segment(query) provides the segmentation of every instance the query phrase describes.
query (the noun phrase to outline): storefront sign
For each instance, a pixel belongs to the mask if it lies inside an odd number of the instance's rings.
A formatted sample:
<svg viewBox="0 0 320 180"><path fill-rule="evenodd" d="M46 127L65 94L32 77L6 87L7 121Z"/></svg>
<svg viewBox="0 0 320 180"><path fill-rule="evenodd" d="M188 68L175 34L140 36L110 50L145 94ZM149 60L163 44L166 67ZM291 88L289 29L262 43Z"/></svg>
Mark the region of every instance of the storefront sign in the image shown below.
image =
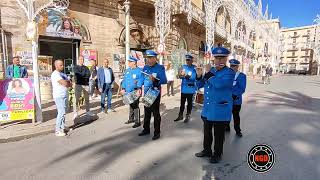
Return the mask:
<svg viewBox="0 0 320 180"><path fill-rule="evenodd" d="M23 78L17 79L9 79L0 81L0 121L6 121L25 120L34 118L34 97L33 82L31 79Z"/></svg>

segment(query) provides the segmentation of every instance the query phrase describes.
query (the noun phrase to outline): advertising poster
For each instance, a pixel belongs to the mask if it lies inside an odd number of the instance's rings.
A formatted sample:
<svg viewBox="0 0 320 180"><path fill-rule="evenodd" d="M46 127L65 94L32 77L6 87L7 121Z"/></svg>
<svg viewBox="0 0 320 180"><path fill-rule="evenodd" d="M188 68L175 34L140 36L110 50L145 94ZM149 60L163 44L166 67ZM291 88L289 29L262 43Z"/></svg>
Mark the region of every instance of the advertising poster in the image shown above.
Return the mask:
<svg viewBox="0 0 320 180"><path fill-rule="evenodd" d="M143 68L145 65L145 60L143 56L143 53L141 51L137 51L131 50L131 55L139 60L137 63L137 65L139 68Z"/></svg>
<svg viewBox="0 0 320 180"><path fill-rule="evenodd" d="M16 55L20 57L20 64L24 66L26 66L26 67L28 71L29 72L27 73L32 72L33 68L32 52L30 51L17 51L17 54Z"/></svg>
<svg viewBox="0 0 320 180"><path fill-rule="evenodd" d="M113 57L114 58L113 61L113 68L114 72L124 73L125 69L125 54L114 54Z"/></svg>
<svg viewBox="0 0 320 180"><path fill-rule="evenodd" d="M89 67L89 68L91 67L90 60L94 60L97 61L97 52L96 50L88 49L81 49L81 54L84 58L84 65Z"/></svg>
<svg viewBox="0 0 320 180"><path fill-rule="evenodd" d="M0 81L0 121L8 121L25 120L34 118L34 99L33 80L26 78L19 78L15 79L9 79Z"/></svg>

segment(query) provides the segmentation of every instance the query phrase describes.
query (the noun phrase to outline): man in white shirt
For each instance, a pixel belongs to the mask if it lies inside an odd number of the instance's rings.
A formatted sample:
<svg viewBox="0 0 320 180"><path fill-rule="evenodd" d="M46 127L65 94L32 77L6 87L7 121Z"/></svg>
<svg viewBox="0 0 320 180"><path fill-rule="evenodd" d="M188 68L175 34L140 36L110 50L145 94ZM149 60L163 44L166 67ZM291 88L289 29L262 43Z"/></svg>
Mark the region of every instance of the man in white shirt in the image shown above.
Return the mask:
<svg viewBox="0 0 320 180"><path fill-rule="evenodd" d="M65 118L67 105L68 93L68 88L72 86L72 82L68 79L67 75L63 73L64 68L64 64L62 60L56 60L54 63L55 67L55 71L52 73L51 78L52 84L53 96L55 103L57 107L58 114L57 115L55 133L56 136L64 136L66 135L64 131L65 127Z"/></svg>

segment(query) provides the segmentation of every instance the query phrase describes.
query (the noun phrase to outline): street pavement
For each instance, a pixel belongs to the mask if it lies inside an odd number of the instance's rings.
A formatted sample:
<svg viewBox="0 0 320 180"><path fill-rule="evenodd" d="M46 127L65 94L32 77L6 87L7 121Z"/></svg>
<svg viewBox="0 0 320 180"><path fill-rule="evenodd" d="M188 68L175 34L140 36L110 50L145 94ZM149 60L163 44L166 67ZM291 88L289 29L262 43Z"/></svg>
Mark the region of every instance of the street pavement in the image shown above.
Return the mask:
<svg viewBox="0 0 320 180"><path fill-rule="evenodd" d="M123 108L111 114L100 115L98 120L86 124L74 130L66 137L55 137L53 133L21 141L0 144L0 180L7 180L15 179L20 180L28 179L32 180L97 179L135 179L139 180L150 179L172 180L176 179L189 180L208 179L231 180L235 179L244 180L284 179L293 180L307 179L314 180L320 178L320 77L314 76L278 76L273 78L270 85L261 84L260 80L249 80L245 100L241 113L241 125L244 137L240 138L236 137L234 130L226 134L223 158L220 164L210 164L206 158L195 158L194 153L202 150L202 122L200 118L201 106L194 110L192 116L192 121L187 124L173 121L178 115L179 107L179 94L173 97L164 97L161 104L162 130L161 138L155 142L151 140L153 134L143 137L137 137L142 128L134 129L124 123L128 118L128 108ZM269 172L262 174L257 173L250 169L246 161L248 151L256 144L269 144L275 152L276 158L274 166Z"/></svg>

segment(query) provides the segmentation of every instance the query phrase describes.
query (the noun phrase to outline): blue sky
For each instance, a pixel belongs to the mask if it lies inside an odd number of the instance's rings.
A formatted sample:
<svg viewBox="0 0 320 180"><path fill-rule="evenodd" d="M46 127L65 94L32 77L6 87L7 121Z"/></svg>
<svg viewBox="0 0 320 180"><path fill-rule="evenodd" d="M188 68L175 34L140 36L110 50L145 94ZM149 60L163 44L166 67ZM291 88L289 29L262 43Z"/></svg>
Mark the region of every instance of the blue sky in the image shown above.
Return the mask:
<svg viewBox="0 0 320 180"><path fill-rule="evenodd" d="M280 17L281 26L287 28L300 26L311 25L313 24L313 20L316 16L318 13L320 16L320 0L262 0L263 4L263 12L265 12L266 5L268 2L269 6L269 16L271 11L273 16L274 17ZM257 4L259 0L255 0Z"/></svg>

